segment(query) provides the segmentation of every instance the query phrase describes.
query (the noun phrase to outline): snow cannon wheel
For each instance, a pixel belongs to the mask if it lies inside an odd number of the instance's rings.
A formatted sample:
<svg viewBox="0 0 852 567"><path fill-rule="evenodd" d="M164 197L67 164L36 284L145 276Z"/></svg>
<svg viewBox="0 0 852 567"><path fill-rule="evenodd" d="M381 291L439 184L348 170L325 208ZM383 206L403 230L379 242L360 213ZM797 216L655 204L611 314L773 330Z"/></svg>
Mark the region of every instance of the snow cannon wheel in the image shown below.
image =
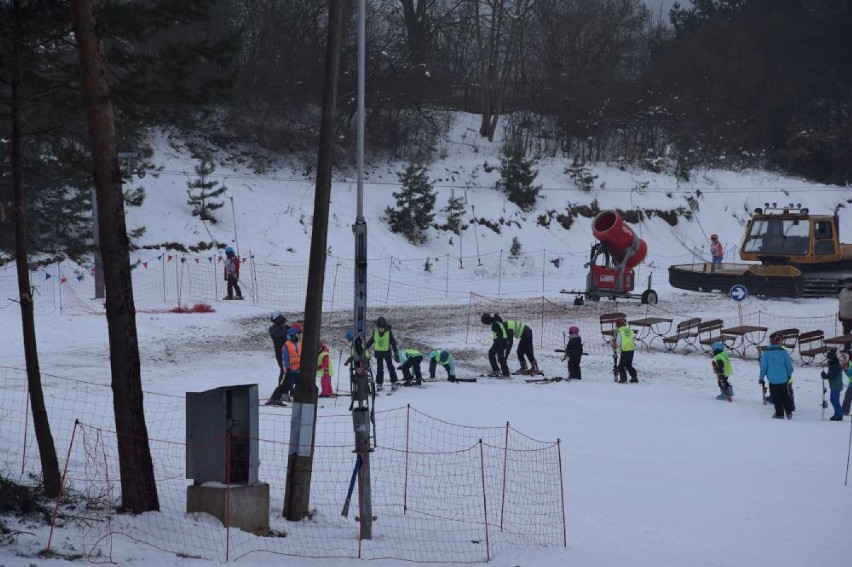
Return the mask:
<svg viewBox="0 0 852 567"><path fill-rule="evenodd" d="M641 298L641 304L657 305L658 301L658 296L657 292L651 289L647 289L642 293Z"/></svg>

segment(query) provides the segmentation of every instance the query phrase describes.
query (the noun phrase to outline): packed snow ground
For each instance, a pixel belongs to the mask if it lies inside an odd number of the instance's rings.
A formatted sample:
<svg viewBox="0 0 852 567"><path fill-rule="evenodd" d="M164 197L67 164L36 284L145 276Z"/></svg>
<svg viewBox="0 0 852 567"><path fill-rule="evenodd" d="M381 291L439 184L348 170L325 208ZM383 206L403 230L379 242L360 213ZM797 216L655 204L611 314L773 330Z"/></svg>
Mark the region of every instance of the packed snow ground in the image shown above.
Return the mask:
<svg viewBox="0 0 852 567"><path fill-rule="evenodd" d="M796 417L791 421L770 419L772 407L762 405L756 360L734 358L734 404L713 399L718 392L707 355L654 352L638 353L639 385L613 384L610 357L595 353L583 360L583 381L542 385L480 379L476 384L453 385L441 380L423 389L405 389L377 401L384 408L410 404L435 417L466 425L511 425L537 439L562 439L568 548L546 548L534 553L498 555L491 563L499 567L597 566L602 567L713 566L786 567L847 565L852 545L844 532L852 509L852 487L845 485L850 423L822 421L820 369L796 364ZM524 216L487 188L494 180L482 172L482 161L496 162L494 148L470 147L470 125L461 122L447 157L432 168L443 179L438 205L477 171L476 185L466 194L478 217L518 219L498 235L479 230L481 253L507 249L516 235L527 250L558 249L578 254L589 249L589 220L579 219L569 231L536 225L537 213L597 199L602 207L675 208L701 188L697 217L673 228L656 218L633 228L649 243L649 262L664 274L668 264L692 261L694 251L705 251L708 232L719 232L731 250L740 237L747 209L770 201L806 203L814 212L829 212L848 198L848 189L822 186L763 173L697 172L694 183L679 186L673 178L601 167L595 171L607 189L586 193L571 189L564 174L565 160L544 160L538 181L546 188L537 212ZM208 240L207 228L218 242L238 243L269 260L308 257L312 199L310 183L283 172L272 179L219 169L234 199L237 226L223 213L220 224L206 228L188 214L184 188L193 165L162 143L158 158L168 174L146 179L147 205L128 214L130 227L145 225L149 229L143 244ZM138 314L144 390L177 394L236 383L258 383L263 398L272 391L276 374L265 332L270 309L282 308L294 319L302 306L253 306L248 302L218 302L212 315ZM36 318L42 372L109 384L107 325L102 316L51 313ZM420 249L387 232L380 218L390 198L399 164L373 171L367 187L370 257L416 258L453 252L445 232ZM458 375L485 371L486 328L471 340L463 326L428 320L409 330L392 320L406 339L465 353ZM35 555L46 545L47 527L5 521L23 532L0 547L0 566L71 565ZM681 315L690 312L735 316L738 308L730 299L670 289L663 276L654 278L661 306ZM342 180L335 185L329 243L335 253L349 254L355 182ZM749 297L744 310L760 310L778 317L832 317L836 312L836 299L766 301ZM24 367L18 307L4 304L0 312L0 359L2 366ZM176 557L118 538L112 556L123 564L202 565L200 561ZM355 560L314 560L253 554L238 564L351 567ZM73 553L79 535L69 526L53 536L56 550ZM539 351L540 366L550 375L565 375L559 354ZM470 229L464 234L465 255L476 249ZM329 338L335 355L343 345L338 334ZM585 343L600 342L600 336L586 329ZM650 181L647 190L631 191L638 180ZM849 225L848 209L840 209L842 224ZM553 296L552 300L570 304L569 296ZM527 288L540 287L536 277Z"/></svg>

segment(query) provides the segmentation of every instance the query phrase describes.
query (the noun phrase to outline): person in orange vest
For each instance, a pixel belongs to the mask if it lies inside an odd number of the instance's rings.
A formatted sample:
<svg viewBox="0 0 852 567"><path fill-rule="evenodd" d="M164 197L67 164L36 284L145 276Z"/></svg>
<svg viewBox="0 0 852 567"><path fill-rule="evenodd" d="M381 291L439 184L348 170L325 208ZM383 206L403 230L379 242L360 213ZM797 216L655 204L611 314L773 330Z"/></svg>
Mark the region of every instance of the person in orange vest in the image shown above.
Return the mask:
<svg viewBox="0 0 852 567"><path fill-rule="evenodd" d="M334 373L333 366L330 358L329 349L321 340L319 343L319 352L317 366L316 375L320 380L320 397L333 397L334 394L331 383L331 378Z"/></svg>
<svg viewBox="0 0 852 567"><path fill-rule="evenodd" d="M719 239L718 234L713 233L710 238L711 242L710 249L712 261L712 271L716 271L717 269L721 269L724 253L724 248Z"/></svg>
<svg viewBox="0 0 852 567"><path fill-rule="evenodd" d="M282 350L282 363L285 373L283 400L286 402L292 401L291 395L293 390L300 375L300 362L302 345L300 340L302 328L294 324L288 332L288 338Z"/></svg>

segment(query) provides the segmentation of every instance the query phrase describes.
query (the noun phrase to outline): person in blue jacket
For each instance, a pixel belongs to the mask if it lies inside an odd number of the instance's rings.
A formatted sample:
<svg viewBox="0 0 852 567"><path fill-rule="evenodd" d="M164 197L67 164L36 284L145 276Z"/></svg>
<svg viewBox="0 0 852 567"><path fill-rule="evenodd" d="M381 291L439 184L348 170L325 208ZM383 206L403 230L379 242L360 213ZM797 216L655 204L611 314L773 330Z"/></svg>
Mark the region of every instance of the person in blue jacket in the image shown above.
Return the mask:
<svg viewBox="0 0 852 567"><path fill-rule="evenodd" d="M786 414L786 419L792 419L793 408L788 392L787 383L793 372L792 362L788 352L781 344L782 338L779 333L771 333L770 338L770 345L761 350L759 382L762 386L768 380L771 397L775 408L775 412L772 417L776 419L783 419Z"/></svg>

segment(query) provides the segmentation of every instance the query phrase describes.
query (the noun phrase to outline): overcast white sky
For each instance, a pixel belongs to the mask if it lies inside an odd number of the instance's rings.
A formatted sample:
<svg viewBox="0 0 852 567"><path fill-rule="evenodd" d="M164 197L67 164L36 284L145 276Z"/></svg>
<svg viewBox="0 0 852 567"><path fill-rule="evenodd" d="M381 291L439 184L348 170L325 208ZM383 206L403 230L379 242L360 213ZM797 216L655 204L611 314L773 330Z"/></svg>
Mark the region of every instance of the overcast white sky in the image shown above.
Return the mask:
<svg viewBox="0 0 852 567"><path fill-rule="evenodd" d="M683 6L691 6L691 0L644 0L645 3L655 16L661 14L667 21L668 17L668 12L675 2L679 2Z"/></svg>

